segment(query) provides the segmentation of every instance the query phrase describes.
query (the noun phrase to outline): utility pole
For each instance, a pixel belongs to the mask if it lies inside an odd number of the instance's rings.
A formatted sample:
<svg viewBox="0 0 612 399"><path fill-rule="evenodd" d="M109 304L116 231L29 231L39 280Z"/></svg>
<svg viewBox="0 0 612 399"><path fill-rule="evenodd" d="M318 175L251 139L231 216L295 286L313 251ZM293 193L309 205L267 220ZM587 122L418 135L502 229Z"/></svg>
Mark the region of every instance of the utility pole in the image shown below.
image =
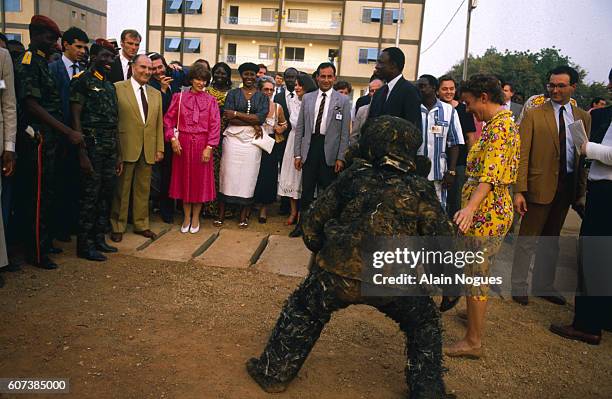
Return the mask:
<svg viewBox="0 0 612 399"><path fill-rule="evenodd" d="M463 72L462 79L467 80L468 61L469 49L470 28L471 20L471 15L472 11L476 8L477 4L477 0L468 0L468 9L467 20L466 33L465 46L464 57Z"/></svg>
<svg viewBox="0 0 612 399"><path fill-rule="evenodd" d="M399 0L399 12L397 25L396 29L396 33L395 46L399 48L400 38L400 34L401 24L403 21L403 0Z"/></svg>

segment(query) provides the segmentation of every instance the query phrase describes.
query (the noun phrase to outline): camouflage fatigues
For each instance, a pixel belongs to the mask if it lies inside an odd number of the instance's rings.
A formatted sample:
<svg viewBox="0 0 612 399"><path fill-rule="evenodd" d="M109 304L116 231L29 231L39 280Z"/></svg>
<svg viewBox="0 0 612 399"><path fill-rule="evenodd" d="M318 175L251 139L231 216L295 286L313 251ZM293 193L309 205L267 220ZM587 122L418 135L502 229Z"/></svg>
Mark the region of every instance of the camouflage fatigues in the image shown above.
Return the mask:
<svg viewBox="0 0 612 399"><path fill-rule="evenodd" d="M81 125L88 155L94 171L90 176L81 171L81 188L79 204L79 227L77 239L77 250L81 253L89 250L93 250L96 242L102 242L109 225L110 209L110 202L116 179L117 135L118 113L116 93L114 86L103 73L92 68L72 78L70 89L70 102L82 104L81 119Z"/></svg>
<svg viewBox="0 0 612 399"><path fill-rule="evenodd" d="M40 255L41 259L47 256L52 243L50 222L55 193L55 176L56 150L59 133L51 129L33 116L28 114L25 105L25 101L28 97L33 99L53 117L62 122L62 107L61 98L54 79L49 70L45 53L31 45L28 50L15 61L15 79L20 121L20 126L18 150L19 156L18 168L25 168L19 175L27 186L24 200L29 203L20 205L23 215L23 223L32 227L26 239L28 243L28 256L36 258L36 248L40 243ZM38 167L41 169L40 177L41 181L40 198L40 221L39 236L37 240L36 222ZM28 124L41 136L33 140L22 131ZM38 147L41 139L41 164L38 165Z"/></svg>
<svg viewBox="0 0 612 399"><path fill-rule="evenodd" d="M410 398L443 398L445 390L442 375L441 330L439 314L432 299L427 296L399 297L362 297L361 292L362 254L363 242L375 236L384 237L397 235L452 236L455 230L441 207L432 185L418 168L422 163L417 160L416 152L422 141L420 131L408 122L396 117L384 116L367 122L358 146L351 149L350 166L318 198L303 217L304 241L309 249L316 253L316 261L307 278L287 300L266 347L258 360L249 362L248 370L261 386L288 383L296 376L333 312L353 304L367 304L375 307L399 324L407 339L406 380L410 389Z"/></svg>

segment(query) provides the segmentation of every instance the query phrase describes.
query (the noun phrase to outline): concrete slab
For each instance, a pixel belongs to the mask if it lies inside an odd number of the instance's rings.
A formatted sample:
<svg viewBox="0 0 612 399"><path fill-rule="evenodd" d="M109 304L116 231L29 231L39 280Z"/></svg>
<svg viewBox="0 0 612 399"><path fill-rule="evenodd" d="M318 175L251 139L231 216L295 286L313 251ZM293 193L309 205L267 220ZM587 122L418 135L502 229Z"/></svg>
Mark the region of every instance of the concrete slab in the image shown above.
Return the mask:
<svg viewBox="0 0 612 399"><path fill-rule="evenodd" d="M264 233L251 231L237 230L221 229L217 238L208 249L194 259L196 263L209 266L236 268L248 268L252 263L252 259L255 254L262 249L262 244L268 235Z"/></svg>
<svg viewBox="0 0 612 399"><path fill-rule="evenodd" d="M117 243L111 241L109 236L107 236L107 241L109 244L118 248L120 254L127 255L134 255L138 250L143 248L148 244L154 241L139 235L133 234L133 225L128 225L126 232L123 234L123 238L121 242ZM150 222L150 229L158 235L158 239L173 226L162 222Z"/></svg>
<svg viewBox="0 0 612 399"><path fill-rule="evenodd" d="M194 253L208 241L213 239L218 233L218 229L208 226L202 224L199 232L195 234L187 233L181 233L178 225L173 226L170 230L142 250L134 253L135 256L143 258L186 262L193 258Z"/></svg>
<svg viewBox="0 0 612 399"><path fill-rule="evenodd" d="M308 273L308 266L312 252L306 248L301 238L293 238L285 236L271 235L268 240L268 244L254 267L265 272L275 273L288 276L301 277L305 277Z"/></svg>

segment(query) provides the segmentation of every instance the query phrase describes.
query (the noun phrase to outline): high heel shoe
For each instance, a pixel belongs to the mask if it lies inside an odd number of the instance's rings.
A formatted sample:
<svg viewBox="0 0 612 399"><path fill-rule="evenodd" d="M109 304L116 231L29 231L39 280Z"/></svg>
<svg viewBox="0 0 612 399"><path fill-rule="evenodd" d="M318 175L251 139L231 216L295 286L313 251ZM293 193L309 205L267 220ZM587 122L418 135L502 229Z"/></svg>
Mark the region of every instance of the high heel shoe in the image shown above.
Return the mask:
<svg viewBox="0 0 612 399"><path fill-rule="evenodd" d="M191 225L189 224L186 226L182 225L180 231L184 234L190 231Z"/></svg>
<svg viewBox="0 0 612 399"><path fill-rule="evenodd" d="M195 234L199 232L200 228L200 227L199 223L198 226L194 227L190 227L189 231L191 234Z"/></svg>
<svg viewBox="0 0 612 399"><path fill-rule="evenodd" d="M297 221L297 215L293 215L293 213L287 220L287 225L295 225Z"/></svg>

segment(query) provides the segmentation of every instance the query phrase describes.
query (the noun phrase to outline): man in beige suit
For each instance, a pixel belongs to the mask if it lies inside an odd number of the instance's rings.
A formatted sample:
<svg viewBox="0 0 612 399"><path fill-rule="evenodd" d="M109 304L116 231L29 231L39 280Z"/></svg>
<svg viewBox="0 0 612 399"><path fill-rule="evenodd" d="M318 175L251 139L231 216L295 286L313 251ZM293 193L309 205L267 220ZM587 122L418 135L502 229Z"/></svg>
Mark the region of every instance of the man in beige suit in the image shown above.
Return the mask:
<svg viewBox="0 0 612 399"><path fill-rule="evenodd" d="M162 160L164 151L162 102L160 93L147 84L151 76L152 70L151 60L145 55L141 54L134 57L131 66L132 70L131 79L115 83L119 110L119 155L117 172L119 176L113 200L111 212L111 239L115 242L121 241L126 228L127 223L130 193L132 198L132 211L134 227L134 233L150 238L155 238L156 234L149 229L149 199L152 165Z"/></svg>
<svg viewBox="0 0 612 399"><path fill-rule="evenodd" d="M6 49L0 47L0 143L2 146L2 175L8 177L13 175L15 168L16 117L16 103L13 66L10 54ZM0 212L0 268L8 265L8 261L4 228L2 216L2 212ZM4 284L0 275L0 287ZM0 195L1 193L1 184L0 186Z"/></svg>
<svg viewBox="0 0 612 399"><path fill-rule="evenodd" d="M576 150L567 125L581 119L588 134L591 122L589 114L583 110L570 104L570 98L576 87L579 75L572 67L562 66L554 69L550 72L547 87L551 100L538 108L528 111L521 123L519 129L521 140L520 162L514 198L515 209L522 217L519 233L519 239L515 248L512 276L513 299L523 305L528 305L527 288L527 279L531 258L536 248L535 241L536 236L551 236L544 242L540 242L537 248L532 284L532 291L537 295L555 304L564 304L566 300L554 290L555 270L559 252L558 239L570 205L580 214L584 208L586 181L586 171L584 167L584 158Z"/></svg>

